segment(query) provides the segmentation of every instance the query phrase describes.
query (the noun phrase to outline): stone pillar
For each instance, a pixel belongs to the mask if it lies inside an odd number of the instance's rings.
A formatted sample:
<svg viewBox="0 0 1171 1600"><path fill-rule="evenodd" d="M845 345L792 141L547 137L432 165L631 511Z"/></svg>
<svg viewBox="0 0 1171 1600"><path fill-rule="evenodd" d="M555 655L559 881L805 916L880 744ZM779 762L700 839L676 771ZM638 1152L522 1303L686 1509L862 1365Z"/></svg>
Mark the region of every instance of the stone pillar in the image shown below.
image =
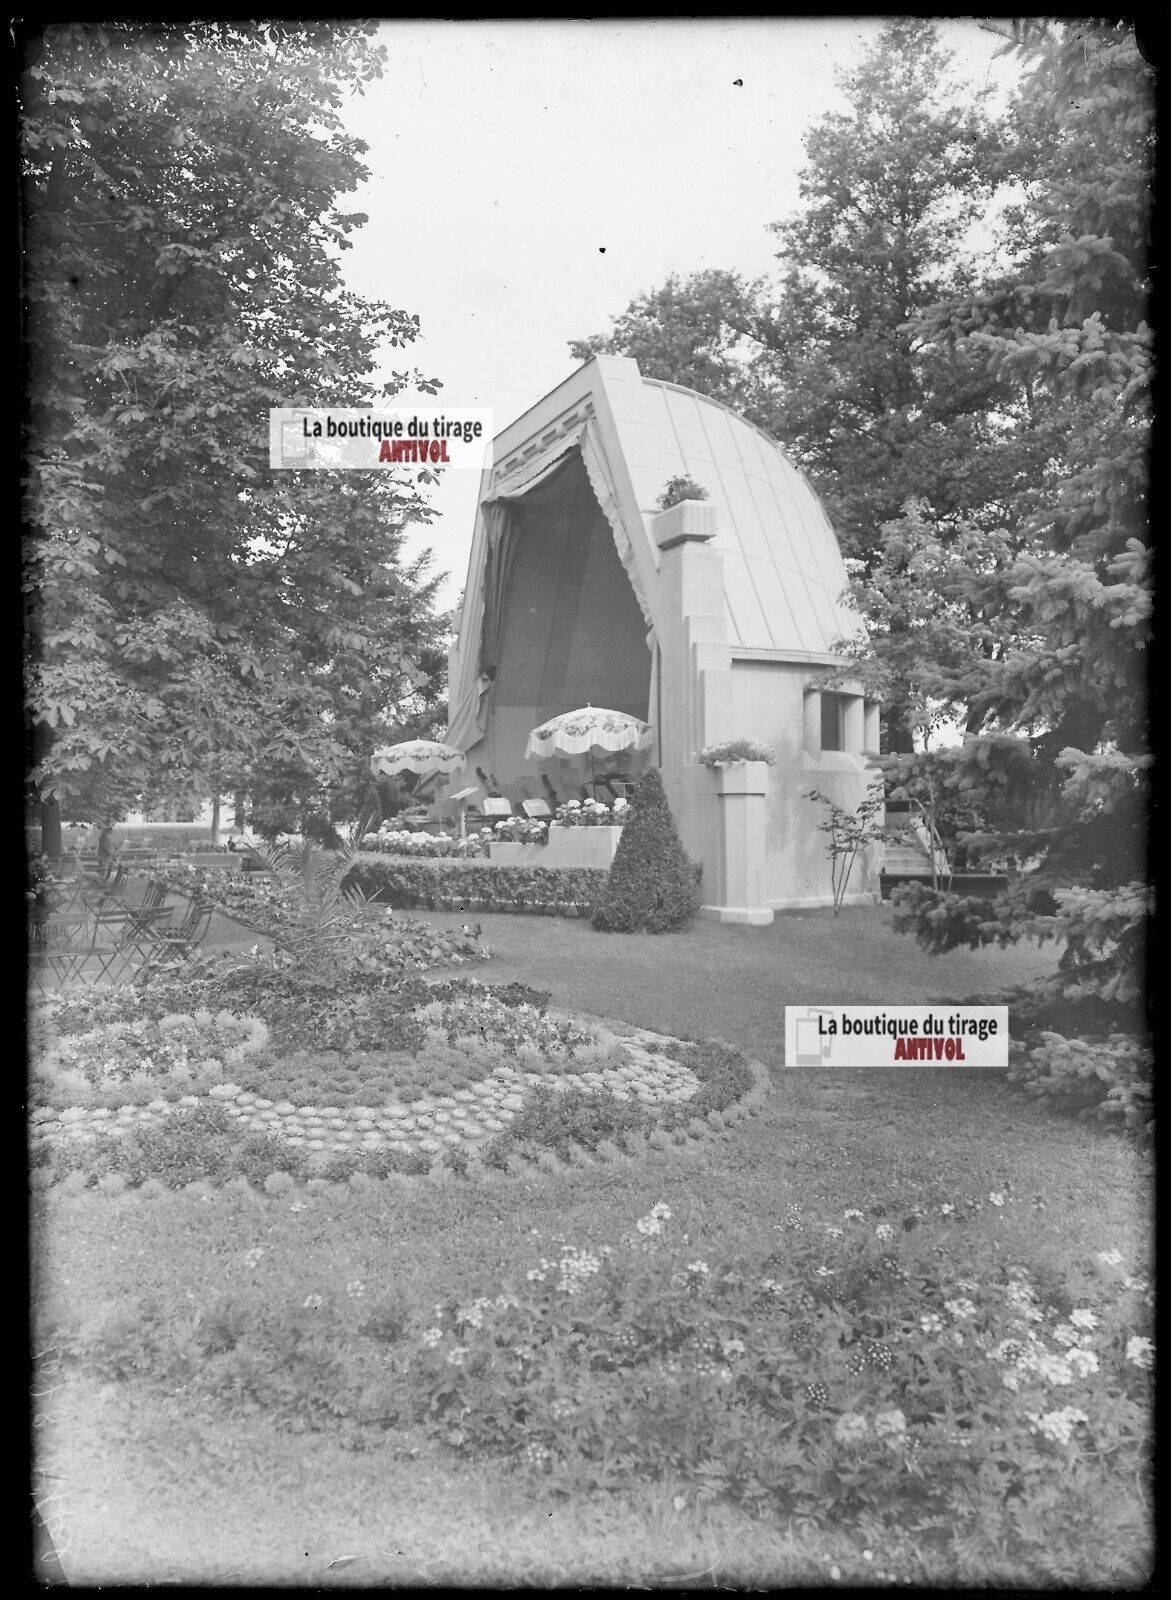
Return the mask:
<svg viewBox="0 0 1171 1600"><path fill-rule="evenodd" d="M878 754L880 746L880 703L875 700L865 700L864 705L864 740L863 749L865 753Z"/></svg>
<svg viewBox="0 0 1171 1600"><path fill-rule="evenodd" d="M766 803L769 767L765 762L751 761L714 769L712 776L717 808L718 874L713 897L707 885L700 915L709 919L762 926L774 921L774 910L766 904Z"/></svg>
<svg viewBox="0 0 1171 1600"><path fill-rule="evenodd" d="M768 764L754 763L712 772L695 760L700 748L734 737L731 652L725 608L723 560L711 543L717 531L715 507L706 501L684 501L651 518L651 531L659 550L663 624L659 631L662 709L660 743L663 782L687 853L703 862L702 915L738 922L771 923L773 913L765 904L765 802Z"/></svg>
<svg viewBox="0 0 1171 1600"><path fill-rule="evenodd" d="M806 753L813 758L819 757L821 752L821 694L819 690L806 687L803 694L803 742Z"/></svg>
<svg viewBox="0 0 1171 1600"><path fill-rule="evenodd" d="M843 747L845 751L860 755L866 747L865 736L864 704L861 696L851 695L845 699L843 719Z"/></svg>

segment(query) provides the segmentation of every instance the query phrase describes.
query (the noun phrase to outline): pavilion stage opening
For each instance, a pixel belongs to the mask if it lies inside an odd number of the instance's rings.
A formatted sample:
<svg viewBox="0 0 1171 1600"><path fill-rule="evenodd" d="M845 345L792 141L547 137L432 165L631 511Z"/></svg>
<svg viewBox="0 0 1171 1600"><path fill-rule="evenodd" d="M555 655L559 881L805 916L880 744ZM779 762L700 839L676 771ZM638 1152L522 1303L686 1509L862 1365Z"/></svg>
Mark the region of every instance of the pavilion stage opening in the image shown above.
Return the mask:
<svg viewBox="0 0 1171 1600"><path fill-rule="evenodd" d="M649 722L652 655L647 643L647 626L615 546L614 536L592 488L580 455L575 450L546 478L525 494L498 502L487 573L481 664L490 682L491 714L484 739L475 749L476 764L495 775L503 792L514 799L540 795L542 772L565 799L576 797L583 758L554 760L539 765L524 758L529 732L552 716L590 704L625 712Z"/></svg>

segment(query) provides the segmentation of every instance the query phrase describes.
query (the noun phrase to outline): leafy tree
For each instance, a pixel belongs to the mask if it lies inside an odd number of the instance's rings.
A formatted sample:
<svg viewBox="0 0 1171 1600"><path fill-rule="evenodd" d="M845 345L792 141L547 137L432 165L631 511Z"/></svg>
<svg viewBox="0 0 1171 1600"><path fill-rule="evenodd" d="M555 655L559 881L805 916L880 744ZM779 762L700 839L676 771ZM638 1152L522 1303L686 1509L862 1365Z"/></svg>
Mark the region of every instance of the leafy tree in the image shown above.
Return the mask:
<svg viewBox="0 0 1171 1600"><path fill-rule="evenodd" d="M592 921L595 928L604 931L656 933L676 929L690 920L699 905L694 870L680 840L658 770L651 768L637 785L607 879L606 889Z"/></svg>
<svg viewBox="0 0 1171 1600"><path fill-rule="evenodd" d="M707 270L683 278L670 274L662 287L635 299L614 323L610 333L570 342L570 355L584 363L598 354L617 354L635 357L644 376L689 387L741 411L751 404L749 377L746 368L759 315L756 287L731 271Z"/></svg>
<svg viewBox="0 0 1171 1600"><path fill-rule="evenodd" d="M1046 455L1045 441L1015 428L1016 412L1026 404L1020 387L961 342L941 343L918 331L913 321L942 299L977 285L980 263L968 236L1015 167L1001 126L950 79L950 59L929 23L904 19L889 24L852 73L838 75L846 109L825 114L808 133L799 211L771 227L780 246L777 282L745 284L731 273L703 273L633 303L607 340L587 345L634 354L648 374L684 382L736 407L780 441L823 496L846 555L860 561L859 585L883 559L884 532L910 500L927 502L942 541L958 523L986 532L1004 527ZM873 605L883 614L879 634L892 641L884 681L886 743L910 750L921 701L920 685L903 674L916 659L915 619L890 602L890 562Z"/></svg>
<svg viewBox="0 0 1171 1600"><path fill-rule="evenodd" d="M1032 843L1031 870L992 908L920 891L903 901L903 918L930 947L1053 936L1065 942L1059 975L1020 1010L1033 1029L1034 1050L1020 1072L1043 1092L1083 1101L1117 1089L1112 1109L1135 1113L1145 1102L1131 1070L1142 1045L1117 1041L1142 1032L1144 934L1149 895L1144 883L1148 753L1145 681L1151 612L1147 498L1152 340L1146 318L1153 123L1153 76L1128 26L1088 23L1026 32L1020 48L1031 65L1016 116L1035 153L1035 169L1017 216L1011 270L980 293L941 309L933 318L938 341L965 345L1066 417L1061 453L1051 460L1024 528L1028 541L1007 571L1001 633L1012 642L969 682L969 726L980 729L955 756L956 775L993 823L975 838L984 853L998 852L996 796L988 781L991 748L1013 738L1049 809ZM1115 1060L1129 1062L1124 1082L1113 1074ZM1090 1039L1074 1050L1068 1036L1079 1031Z"/></svg>
<svg viewBox="0 0 1171 1600"><path fill-rule="evenodd" d="M879 531L911 497L925 498L941 513L996 502L1004 484L973 484L964 464L978 446L994 405L1008 399L982 362L960 346L939 347L916 335L911 319L974 280L979 265L967 238L1006 172L1000 130L983 109L983 95L961 94L950 75L952 56L939 46L932 24L916 20L891 21L853 72L838 74L847 109L827 113L806 136L807 165L800 177L801 209L774 227L782 278L768 316L770 426L822 491L847 555L868 558L879 548Z"/></svg>
<svg viewBox="0 0 1171 1600"><path fill-rule="evenodd" d="M36 796L78 814L184 793L251 793L261 804L324 805L378 739L425 722L434 709L444 640L428 558L404 560L405 533L430 514L421 490L428 476L270 471L266 454L269 407L370 404L412 382L433 392L433 381L404 370L380 391L370 377L382 347L404 348L418 335L418 318L382 303L361 303L341 287L338 258L364 217L338 205L365 175L361 146L341 131L342 87L361 88L379 75L384 55L367 25L189 23L181 26L56 26L28 38L21 86L26 256L24 285L29 373L27 526L28 692L32 785Z"/></svg>

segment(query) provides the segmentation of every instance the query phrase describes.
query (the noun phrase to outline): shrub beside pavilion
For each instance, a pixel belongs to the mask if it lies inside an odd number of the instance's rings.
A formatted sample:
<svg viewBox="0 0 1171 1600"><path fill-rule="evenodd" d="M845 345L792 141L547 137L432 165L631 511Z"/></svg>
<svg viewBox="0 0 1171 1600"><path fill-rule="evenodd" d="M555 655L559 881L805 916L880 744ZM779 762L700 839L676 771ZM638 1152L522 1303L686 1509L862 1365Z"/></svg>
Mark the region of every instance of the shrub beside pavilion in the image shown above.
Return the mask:
<svg viewBox="0 0 1171 1600"><path fill-rule="evenodd" d="M683 927L694 916L699 904L694 868L680 841L658 770L650 769L638 784L607 880L606 888L594 917L594 926L601 931L658 933Z"/></svg>

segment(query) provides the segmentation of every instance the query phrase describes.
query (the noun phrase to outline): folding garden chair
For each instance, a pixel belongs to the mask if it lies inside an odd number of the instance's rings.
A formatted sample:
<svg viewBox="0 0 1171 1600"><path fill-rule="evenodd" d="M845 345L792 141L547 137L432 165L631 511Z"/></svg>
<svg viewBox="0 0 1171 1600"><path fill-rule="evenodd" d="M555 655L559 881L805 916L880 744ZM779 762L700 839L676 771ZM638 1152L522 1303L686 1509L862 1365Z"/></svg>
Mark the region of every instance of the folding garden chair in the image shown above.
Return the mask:
<svg viewBox="0 0 1171 1600"><path fill-rule="evenodd" d="M38 918L29 922L29 972L33 981L43 993L75 977L88 952L86 937L89 923L79 918L48 920Z"/></svg>
<svg viewBox="0 0 1171 1600"><path fill-rule="evenodd" d="M94 984L108 978L115 982L130 968L144 963L173 915L173 907L158 907L147 911L122 908L116 911L100 911L93 917L93 937L83 965L87 966L92 957L97 966L92 973L85 974ZM104 931L112 934L109 942L99 945L98 938Z"/></svg>
<svg viewBox="0 0 1171 1600"><path fill-rule="evenodd" d="M113 873L88 872L83 868L85 880L79 890L79 896L83 905L92 912L99 912L112 901L118 902L128 875L125 865L119 865Z"/></svg>
<svg viewBox="0 0 1171 1600"><path fill-rule="evenodd" d="M153 972L171 960L184 958L198 949L207 933L215 908L212 901L196 899L184 919L173 927L162 927L157 932L134 980L135 984L145 984Z"/></svg>
<svg viewBox="0 0 1171 1600"><path fill-rule="evenodd" d="M135 917L146 917L163 907L165 899L169 891L167 885L156 880L150 880L139 905L130 909Z"/></svg>

